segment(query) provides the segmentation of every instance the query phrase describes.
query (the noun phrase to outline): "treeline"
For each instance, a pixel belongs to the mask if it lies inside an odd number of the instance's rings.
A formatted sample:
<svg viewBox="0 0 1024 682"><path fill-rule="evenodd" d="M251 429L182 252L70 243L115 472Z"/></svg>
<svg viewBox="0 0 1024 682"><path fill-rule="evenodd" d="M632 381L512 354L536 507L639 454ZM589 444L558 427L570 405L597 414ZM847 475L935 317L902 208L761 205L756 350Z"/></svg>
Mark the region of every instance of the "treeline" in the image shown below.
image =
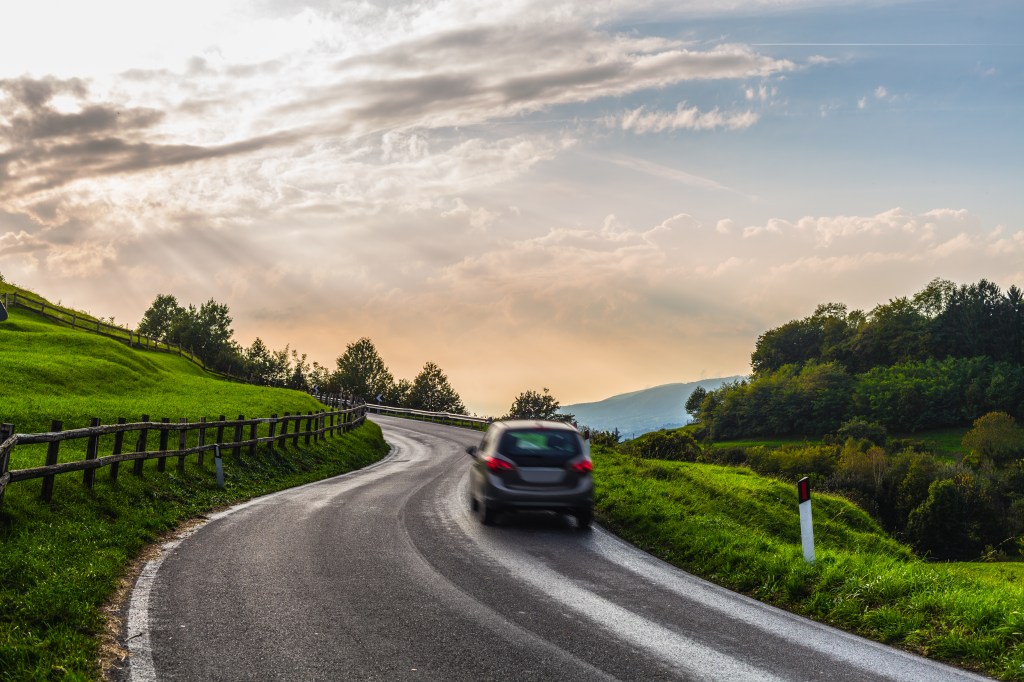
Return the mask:
<svg viewBox="0 0 1024 682"><path fill-rule="evenodd" d="M348 345L333 369L307 359L307 355L287 346L280 350L272 350L258 337L247 349L235 341L228 307L211 299L200 306L182 306L173 295L160 294L145 312L137 328L138 333L189 349L210 368L232 375L254 384L283 387L323 394L344 395L408 408L465 414L466 410L459 395L451 386L445 373L434 362L428 362L413 380L396 380L369 339L364 338Z"/></svg>
<svg viewBox="0 0 1024 682"><path fill-rule="evenodd" d="M137 328L139 333L189 350L210 368L255 384L290 388L321 394L346 396L396 407L467 415L467 410L458 392L452 387L446 374L436 363L428 361L413 379L396 379L371 340L365 337L348 344L332 368L307 360L307 355L287 346L280 350L271 350L259 337L246 349L234 340L228 307L211 299L197 308L193 305L182 306L173 295L160 294L145 312ZM542 392L528 390L516 395L504 419L543 419L574 422L574 415L560 412L560 403L545 387ZM618 432L611 434L595 434L618 443Z"/></svg>
<svg viewBox="0 0 1024 682"><path fill-rule="evenodd" d="M849 419L862 418L882 424L893 432L909 432L969 423L987 412L999 411L1024 418L1024 302L1021 290L1014 285L1005 293L988 281L958 286L946 280L935 280L913 297L894 299L866 313L835 303L820 305L812 315L761 334L751 357L752 378L709 392L697 389L685 406L713 439L757 435L819 435L833 432Z"/></svg>

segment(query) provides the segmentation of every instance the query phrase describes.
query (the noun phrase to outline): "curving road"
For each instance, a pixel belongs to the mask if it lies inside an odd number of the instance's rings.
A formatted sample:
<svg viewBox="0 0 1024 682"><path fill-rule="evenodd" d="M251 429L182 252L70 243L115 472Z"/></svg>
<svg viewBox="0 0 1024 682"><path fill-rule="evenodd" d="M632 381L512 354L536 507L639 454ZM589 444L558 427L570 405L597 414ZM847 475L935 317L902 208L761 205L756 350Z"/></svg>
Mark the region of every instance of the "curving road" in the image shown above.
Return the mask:
<svg viewBox="0 0 1024 682"><path fill-rule="evenodd" d="M978 680L983 678L903 653L788 614L706 583L653 558L599 529L581 534L569 518L543 514L510 517L496 527L482 527L469 513L465 487L469 461L463 448L480 440L476 432L377 416L393 452L385 461L361 471L265 497L216 516L147 565L134 591L129 616L129 673L132 680L782 680Z"/></svg>

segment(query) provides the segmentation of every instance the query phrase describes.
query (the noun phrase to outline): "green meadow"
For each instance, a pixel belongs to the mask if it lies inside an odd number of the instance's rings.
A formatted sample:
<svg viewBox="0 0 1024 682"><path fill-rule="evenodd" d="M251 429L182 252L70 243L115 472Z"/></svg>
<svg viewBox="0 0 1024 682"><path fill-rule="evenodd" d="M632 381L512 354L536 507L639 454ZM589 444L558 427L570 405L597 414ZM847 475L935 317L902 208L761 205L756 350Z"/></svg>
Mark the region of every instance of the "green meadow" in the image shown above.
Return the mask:
<svg viewBox="0 0 1024 682"><path fill-rule="evenodd" d="M642 459L599 447L595 453L598 521L621 537L683 569L721 585L800 614L906 650L1008 680L1024 680L1024 568L1023 564L929 563L915 557L911 550L892 539L863 510L843 498L816 494L812 500L817 562L807 565L802 554L795 484L760 476L740 467Z"/></svg>

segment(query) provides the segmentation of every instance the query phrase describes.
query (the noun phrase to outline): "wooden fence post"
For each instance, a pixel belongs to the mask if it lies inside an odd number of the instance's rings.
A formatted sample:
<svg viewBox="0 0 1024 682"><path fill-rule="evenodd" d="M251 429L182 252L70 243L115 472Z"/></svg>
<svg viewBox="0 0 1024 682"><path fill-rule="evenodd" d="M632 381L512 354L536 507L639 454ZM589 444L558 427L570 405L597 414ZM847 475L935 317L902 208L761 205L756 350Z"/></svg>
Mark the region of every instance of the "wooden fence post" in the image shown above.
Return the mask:
<svg viewBox="0 0 1024 682"><path fill-rule="evenodd" d="M241 455L241 448L239 444L242 439L244 415L239 415L234 428L234 441L233 454L237 461Z"/></svg>
<svg viewBox="0 0 1024 682"><path fill-rule="evenodd" d="M304 439L304 443L307 447L310 444L313 427L313 422L312 411L308 411L306 421L306 427Z"/></svg>
<svg viewBox="0 0 1024 682"><path fill-rule="evenodd" d="M198 440L198 445L201 447L205 446L206 429L204 425L208 419L205 416L200 418L200 424ZM204 457L205 451L200 450L198 457L198 463L201 468L204 463Z"/></svg>
<svg viewBox="0 0 1024 682"><path fill-rule="evenodd" d="M91 435L88 439L86 453L85 457L86 461L97 459L98 455L99 435ZM94 484L95 479L96 469L84 469L83 476L83 481L87 489L92 489ZM100 426L101 421L97 416L90 419L90 427L94 428Z"/></svg>
<svg viewBox="0 0 1024 682"><path fill-rule="evenodd" d="M188 429L182 429L179 433L179 451L184 451L187 446L187 441ZM184 475L185 471L185 466L186 454L179 454L177 469L180 474ZM188 419L183 417L179 419L179 423L186 424L188 423Z"/></svg>
<svg viewBox="0 0 1024 682"><path fill-rule="evenodd" d="M288 431L288 418L290 415L289 411L284 412L284 417L281 422L281 434L280 443L282 448L285 448L287 445L287 440L286 436Z"/></svg>
<svg viewBox="0 0 1024 682"><path fill-rule="evenodd" d="M269 433L268 435L270 439L268 446L269 446L269 451L272 455L275 450L275 435L278 416L276 413L271 415L271 420L269 424Z"/></svg>
<svg viewBox="0 0 1024 682"><path fill-rule="evenodd" d="M0 455L0 503L2 503L7 483L10 455L10 451ZM14 424L4 423L0 425L0 445L14 435ZM7 295L5 294L5 300Z"/></svg>
<svg viewBox="0 0 1024 682"><path fill-rule="evenodd" d="M119 431L115 434L112 455L118 455L122 453L125 431ZM113 462L110 466L110 478L111 482L116 482L118 475L119 466L120 462ZM119 417L117 423L120 425L126 424L126 417Z"/></svg>
<svg viewBox="0 0 1024 682"><path fill-rule="evenodd" d="M216 442L218 445L223 444L224 440L224 427L223 423L221 423L217 429ZM219 421L224 422L226 419L226 415L219 415Z"/></svg>
<svg viewBox="0 0 1024 682"><path fill-rule="evenodd" d="M164 452L168 451L169 430L165 428L160 428L159 447L159 451ZM158 458L158 472L164 472L166 468L166 457L162 456ZM165 417L160 419L162 424L169 424L171 420L167 417Z"/></svg>
<svg viewBox="0 0 1024 682"><path fill-rule="evenodd" d="M295 416L294 423L294 428L292 434L292 445L297 448L299 445L299 438L301 427L301 412L297 412Z"/></svg>
<svg viewBox="0 0 1024 682"><path fill-rule="evenodd" d="M136 453L143 453L147 451L148 428L144 428L140 430L136 446ZM143 475L143 471L144 459L139 458L134 461L133 474L140 477ZM147 415L141 415L142 422L149 422L151 416Z"/></svg>
<svg viewBox="0 0 1024 682"><path fill-rule="evenodd" d="M257 445L256 441L258 433L258 422L254 419L250 425L250 429L249 438L252 442L249 447L249 453L250 457L255 457L257 450Z"/></svg>
<svg viewBox="0 0 1024 682"><path fill-rule="evenodd" d="M52 497L55 476L53 474L43 477L42 500L46 502L51 501ZM48 444L46 459L46 466L51 466L57 464L60 442L54 441ZM59 420L52 420L50 432L60 432L63 428L63 423Z"/></svg>

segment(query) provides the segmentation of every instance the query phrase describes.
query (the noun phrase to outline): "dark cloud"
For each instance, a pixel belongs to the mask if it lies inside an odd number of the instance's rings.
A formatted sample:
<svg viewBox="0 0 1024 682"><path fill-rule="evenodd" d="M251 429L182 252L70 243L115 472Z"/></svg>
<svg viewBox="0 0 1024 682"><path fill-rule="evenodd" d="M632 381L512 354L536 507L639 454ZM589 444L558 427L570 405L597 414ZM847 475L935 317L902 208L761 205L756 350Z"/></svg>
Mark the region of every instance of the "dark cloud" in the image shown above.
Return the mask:
<svg viewBox="0 0 1024 682"><path fill-rule="evenodd" d="M161 144L157 141L155 127L165 120L165 113L154 109L122 107L89 101L89 91L81 80L35 79L0 80L0 92L7 94L0 99L0 146L8 148L0 156L0 198L25 197L40 191L55 189L81 178L141 171L248 153L295 141L297 134L290 132L266 135L220 145ZM71 97L79 111L66 112L58 109L55 101L59 96Z"/></svg>

